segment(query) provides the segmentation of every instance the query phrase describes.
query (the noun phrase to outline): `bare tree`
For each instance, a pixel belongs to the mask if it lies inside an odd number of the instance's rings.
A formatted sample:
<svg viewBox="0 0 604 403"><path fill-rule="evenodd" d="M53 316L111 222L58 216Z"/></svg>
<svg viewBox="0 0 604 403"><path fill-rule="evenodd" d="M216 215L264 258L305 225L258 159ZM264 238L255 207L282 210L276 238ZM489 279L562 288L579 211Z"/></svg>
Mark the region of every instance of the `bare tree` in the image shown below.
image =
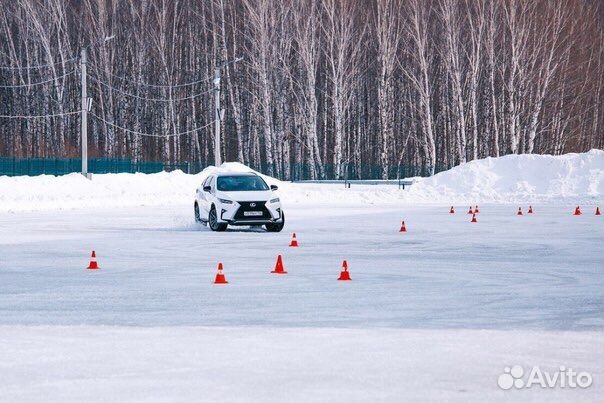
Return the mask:
<svg viewBox="0 0 604 403"><path fill-rule="evenodd" d="M378 58L378 93L377 100L379 112L380 124L379 133L382 143L380 160L382 168L382 177L388 179L392 155L392 151L396 149L393 125L394 115L394 75L397 62L397 54L402 34L402 24L400 20L401 8L401 2L394 0L377 0L375 11L375 36Z"/></svg>
<svg viewBox="0 0 604 403"><path fill-rule="evenodd" d="M414 62L412 66L402 68L402 72L409 81L417 94L419 106L419 118L422 129L423 137L420 142L430 174L434 174L436 165L436 146L433 125L433 114L431 102L432 93L431 60L433 54L429 48L428 25L430 11L430 5L420 0L410 0L404 13L409 18L405 25L409 42L409 57Z"/></svg>
<svg viewBox="0 0 604 403"><path fill-rule="evenodd" d="M345 117L350 114L349 108L352 100L354 85L354 79L359 73L360 61L364 33L364 22L359 18L355 18L358 14L358 2L351 0L325 0L323 5L326 17L323 25L326 39L325 54L329 80L331 84L330 92L331 96L334 125L333 141L334 149L333 156L334 172L335 176L340 178L344 177L344 158L343 146L347 139L345 121Z"/></svg>
<svg viewBox="0 0 604 403"><path fill-rule="evenodd" d="M17 0L4 2L0 10L0 157L78 158L80 143L80 83L78 57L81 47L88 47L88 95L94 99L89 121L89 155L93 158L120 158L176 164L190 163L194 172L214 162L214 68L222 67L220 107L226 110L221 154L282 178L381 177L428 174L470 159L514 153L562 153L604 146L604 17L604 3L590 0L288 0ZM111 43L102 41L108 34L116 37ZM243 62L232 62L243 55Z"/></svg>

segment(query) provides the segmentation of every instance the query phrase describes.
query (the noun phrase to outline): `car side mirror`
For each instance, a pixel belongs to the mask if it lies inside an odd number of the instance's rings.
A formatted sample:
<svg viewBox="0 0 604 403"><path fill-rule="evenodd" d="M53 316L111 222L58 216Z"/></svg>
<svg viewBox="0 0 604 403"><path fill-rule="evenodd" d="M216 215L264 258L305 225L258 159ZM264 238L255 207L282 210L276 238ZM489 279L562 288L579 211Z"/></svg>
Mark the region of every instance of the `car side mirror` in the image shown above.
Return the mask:
<svg viewBox="0 0 604 403"><path fill-rule="evenodd" d="M206 192L211 192L211 186L207 185L208 186L204 186L203 189Z"/></svg>
<svg viewBox="0 0 604 403"><path fill-rule="evenodd" d="M278 190L278 186L276 185L271 185L270 188L273 192L274 191Z"/></svg>

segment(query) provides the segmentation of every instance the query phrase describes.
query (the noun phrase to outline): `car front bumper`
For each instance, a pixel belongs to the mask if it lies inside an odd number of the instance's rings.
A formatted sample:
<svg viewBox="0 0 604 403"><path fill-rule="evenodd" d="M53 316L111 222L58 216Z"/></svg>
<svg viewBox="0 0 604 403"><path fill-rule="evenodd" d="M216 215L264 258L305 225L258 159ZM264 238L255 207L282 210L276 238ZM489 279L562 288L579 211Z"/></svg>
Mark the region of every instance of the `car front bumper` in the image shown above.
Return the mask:
<svg viewBox="0 0 604 403"><path fill-rule="evenodd" d="M280 203L270 203L270 201L257 201L253 202L234 202L231 204L222 204L220 207L219 222L226 223L233 225L262 225L270 223L277 223L283 221L283 214ZM260 215L247 215L246 212L253 212Z"/></svg>

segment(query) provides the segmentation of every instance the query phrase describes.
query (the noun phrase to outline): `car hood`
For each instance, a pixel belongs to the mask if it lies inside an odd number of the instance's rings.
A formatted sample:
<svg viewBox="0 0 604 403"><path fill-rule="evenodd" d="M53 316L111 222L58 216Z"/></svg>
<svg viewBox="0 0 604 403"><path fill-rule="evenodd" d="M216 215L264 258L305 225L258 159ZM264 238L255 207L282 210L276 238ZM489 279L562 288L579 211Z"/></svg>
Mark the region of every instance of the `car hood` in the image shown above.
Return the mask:
<svg viewBox="0 0 604 403"><path fill-rule="evenodd" d="M230 192L220 191L217 196L229 199L235 201L239 202L256 201L268 201L274 197L272 191L269 190L265 191L234 191Z"/></svg>

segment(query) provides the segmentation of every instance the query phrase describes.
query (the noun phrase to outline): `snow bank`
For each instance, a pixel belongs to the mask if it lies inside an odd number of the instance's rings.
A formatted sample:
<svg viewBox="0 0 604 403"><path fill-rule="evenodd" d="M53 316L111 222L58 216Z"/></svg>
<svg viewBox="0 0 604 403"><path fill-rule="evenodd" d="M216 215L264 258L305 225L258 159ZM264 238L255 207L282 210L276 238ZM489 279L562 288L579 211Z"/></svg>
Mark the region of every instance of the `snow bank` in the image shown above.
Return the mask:
<svg viewBox="0 0 604 403"><path fill-rule="evenodd" d="M198 175L187 175L179 171L169 173L165 172L154 174L112 174L94 175L91 181L76 173L57 177L48 175L42 175L34 177L0 177L0 211L18 211L79 208L84 207L155 205L178 203L187 197L192 200L194 190L201 180Z"/></svg>
<svg viewBox="0 0 604 403"><path fill-rule="evenodd" d="M299 184L284 182L262 175L269 184L278 184L280 197L286 204L377 205L406 203L482 204L486 203L549 202L588 203L601 200L604 196L604 150L593 150L587 153L558 156L536 155L514 155L473 161L419 181L404 192L392 185L353 185L350 190L339 184ZM189 175L179 171L150 174L110 174L94 175L92 182L76 173L58 177L45 175L33 177L0 177L0 212L148 205L192 204L195 189L207 176L218 169L236 172L253 170L241 163L225 163L219 168L211 166L197 175Z"/></svg>
<svg viewBox="0 0 604 403"><path fill-rule="evenodd" d="M154 174L130 173L92 175L93 179L89 180L77 173L61 176L43 175L32 177L26 176L14 177L0 176L0 212L8 212L107 207L126 207L130 206L192 204L195 190L207 176L219 170L234 172L256 172L264 178L269 185L275 184L280 187L279 195L286 204L329 204L338 199L338 205L373 204L401 200L403 193L397 190L395 186L357 186L352 190L345 189L343 185L297 184L286 182L261 174L242 164L234 162L223 163L219 168L210 165L200 173L193 175L186 174L179 170Z"/></svg>
<svg viewBox="0 0 604 403"><path fill-rule="evenodd" d="M154 174L128 173L93 175L93 180L89 180L77 173L61 176L43 175L32 177L26 176L14 177L0 176L0 211L19 211L80 208L85 207L101 207L151 205L163 205L192 203L195 190L208 175L216 171L216 167L210 166L197 175L188 175L179 170L171 172L162 172ZM224 163L220 169L236 172L253 170L239 163ZM273 178L267 178L274 182Z"/></svg>
<svg viewBox="0 0 604 403"><path fill-rule="evenodd" d="M602 199L604 195L604 151L595 149L586 153L557 156L545 155L511 155L472 161L425 179L410 188L407 197L412 200L434 202L494 203L566 201L576 203L587 203Z"/></svg>

